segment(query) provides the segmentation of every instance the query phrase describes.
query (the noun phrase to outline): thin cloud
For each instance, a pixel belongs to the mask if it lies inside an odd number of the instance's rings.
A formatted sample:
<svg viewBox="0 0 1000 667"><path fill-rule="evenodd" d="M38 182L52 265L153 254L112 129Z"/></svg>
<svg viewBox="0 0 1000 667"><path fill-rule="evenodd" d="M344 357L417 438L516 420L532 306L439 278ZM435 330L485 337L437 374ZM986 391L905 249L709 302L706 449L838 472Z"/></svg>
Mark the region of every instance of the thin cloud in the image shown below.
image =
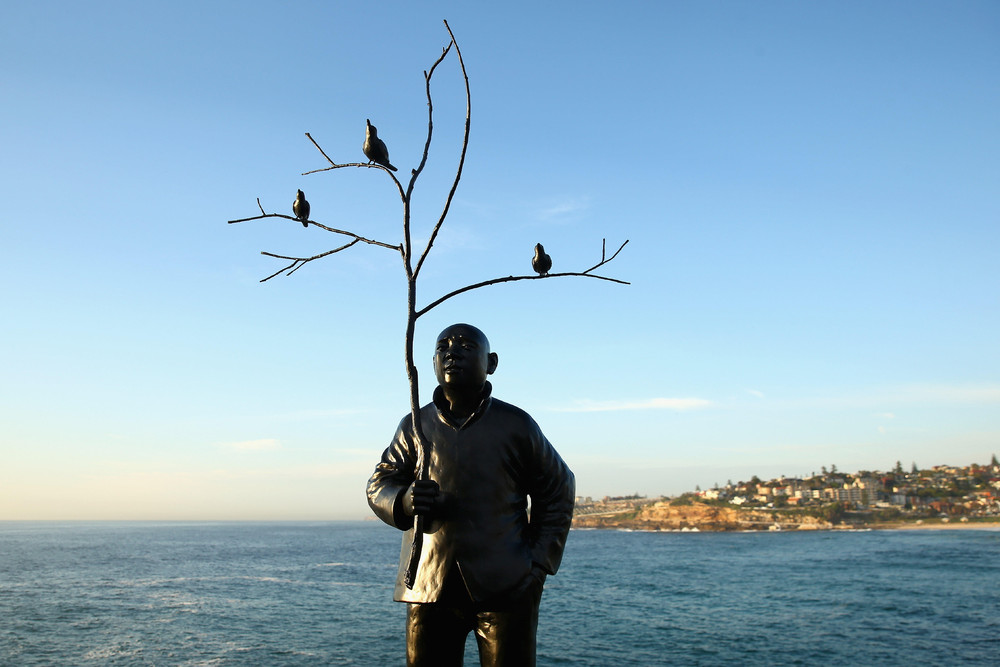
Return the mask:
<svg viewBox="0 0 1000 667"><path fill-rule="evenodd" d="M759 391L760 390L747 389L746 392L751 395L757 398L762 399L765 397L763 392Z"/></svg>
<svg viewBox="0 0 1000 667"><path fill-rule="evenodd" d="M787 398L769 399L762 407L773 409L850 409L855 408L871 410L874 416L886 419L894 419L896 412L884 409L905 405L932 405L965 404L969 405L1000 404L1000 384L993 383L977 384L931 384L927 383L860 389L853 393Z"/></svg>
<svg viewBox="0 0 1000 667"><path fill-rule="evenodd" d="M271 451L281 449L281 443L277 439L269 438L261 439L226 443L222 443L219 447L240 451Z"/></svg>
<svg viewBox="0 0 1000 667"><path fill-rule="evenodd" d="M560 221L586 210L590 207L590 197L578 197L576 198L570 198L542 207L537 213L537 217L542 220L549 221Z"/></svg>
<svg viewBox="0 0 1000 667"><path fill-rule="evenodd" d="M569 406L553 408L559 412L603 412L655 410L688 411L710 407L713 403L707 400L698 398L649 398L651 399L633 400L596 401L588 400L580 400Z"/></svg>
<svg viewBox="0 0 1000 667"><path fill-rule="evenodd" d="M900 392L902 399L923 402L958 403L1000 403L1000 385L991 384L946 385L923 384L921 385L910 385L903 388Z"/></svg>
<svg viewBox="0 0 1000 667"><path fill-rule="evenodd" d="M245 422L250 421L255 423L288 422L306 422L310 421L339 419L369 412L369 408L318 408L314 409L300 409L287 412L267 413L258 413L240 418Z"/></svg>
<svg viewBox="0 0 1000 667"><path fill-rule="evenodd" d="M291 420L322 419L348 416L358 414L363 410L352 408L343 408L341 409L323 409L301 410L276 416L275 418Z"/></svg>

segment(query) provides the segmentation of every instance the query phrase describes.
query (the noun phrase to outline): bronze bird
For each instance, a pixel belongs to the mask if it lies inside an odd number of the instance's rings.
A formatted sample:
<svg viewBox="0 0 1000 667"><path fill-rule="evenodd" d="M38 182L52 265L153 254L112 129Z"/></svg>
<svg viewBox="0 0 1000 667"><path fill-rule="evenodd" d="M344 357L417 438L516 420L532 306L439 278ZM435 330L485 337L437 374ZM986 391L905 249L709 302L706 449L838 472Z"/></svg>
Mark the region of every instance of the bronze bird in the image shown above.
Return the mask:
<svg viewBox="0 0 1000 667"><path fill-rule="evenodd" d="M310 212L310 204L305 198L303 191L299 189L292 206L293 212L296 218L302 222L304 228L309 224L307 223Z"/></svg>
<svg viewBox="0 0 1000 667"><path fill-rule="evenodd" d="M550 256L545 253L543 245L539 243L535 245L535 250L532 262L532 267L534 271L543 276L547 275L552 266L552 261Z"/></svg>
<svg viewBox="0 0 1000 667"><path fill-rule="evenodd" d="M366 118L366 132L363 147L363 151L365 155L369 160L369 164L373 162L383 166L393 171L397 171L397 168L390 164L388 151L386 145L377 135L377 128Z"/></svg>

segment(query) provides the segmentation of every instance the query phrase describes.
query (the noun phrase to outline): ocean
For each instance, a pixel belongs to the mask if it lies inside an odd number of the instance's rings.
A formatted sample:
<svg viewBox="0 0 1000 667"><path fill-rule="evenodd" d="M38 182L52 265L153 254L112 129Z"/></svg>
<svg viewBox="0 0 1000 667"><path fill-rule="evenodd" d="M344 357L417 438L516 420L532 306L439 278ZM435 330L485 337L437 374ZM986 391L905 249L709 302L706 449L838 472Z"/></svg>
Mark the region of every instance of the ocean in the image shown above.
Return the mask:
<svg viewBox="0 0 1000 667"><path fill-rule="evenodd" d="M571 532L560 573L548 579L541 607L538 644L539 665L615 666L620 665L983 665L1000 663L1000 531L985 529L841 532L703 533L656 533L591 530ZM227 666L404 665L404 606L391 601L400 534L377 522L370 522L276 523L0 522L0 665L196 665ZM469 637L466 665L478 665L474 639Z"/></svg>

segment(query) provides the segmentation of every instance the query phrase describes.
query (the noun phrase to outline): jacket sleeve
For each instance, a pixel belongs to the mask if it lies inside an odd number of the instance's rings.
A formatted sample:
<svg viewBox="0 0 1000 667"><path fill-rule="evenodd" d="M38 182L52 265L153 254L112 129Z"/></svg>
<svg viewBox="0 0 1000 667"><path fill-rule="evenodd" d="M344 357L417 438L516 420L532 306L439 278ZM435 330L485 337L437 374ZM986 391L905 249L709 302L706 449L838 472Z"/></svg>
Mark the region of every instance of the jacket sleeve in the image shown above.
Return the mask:
<svg viewBox="0 0 1000 667"><path fill-rule="evenodd" d="M558 569L571 525L575 498L575 477L558 453L541 432L537 425L533 423L532 440L533 461L530 470L530 484L529 494L531 498L530 524L532 560L549 574L555 574Z"/></svg>
<svg viewBox="0 0 1000 667"><path fill-rule="evenodd" d="M385 523L401 530L407 530L412 527L413 519L403 513L401 496L415 479L416 452L410 437L410 417L408 416L400 422L393 440L383 454L367 484L367 496L369 505L377 516Z"/></svg>

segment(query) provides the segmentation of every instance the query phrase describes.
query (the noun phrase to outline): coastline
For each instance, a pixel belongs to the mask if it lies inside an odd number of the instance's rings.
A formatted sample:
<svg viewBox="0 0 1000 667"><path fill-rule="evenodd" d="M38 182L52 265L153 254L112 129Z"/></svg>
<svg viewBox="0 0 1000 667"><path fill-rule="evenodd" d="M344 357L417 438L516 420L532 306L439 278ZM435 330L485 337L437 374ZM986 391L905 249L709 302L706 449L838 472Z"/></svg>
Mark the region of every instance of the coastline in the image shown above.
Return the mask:
<svg viewBox="0 0 1000 667"><path fill-rule="evenodd" d="M797 512L741 509L698 503L673 504L661 501L624 511L574 516L572 526L577 529L604 529L653 532L792 532L807 530L1000 530L1000 517L976 517L965 520L961 517L896 518L892 520L879 520L874 517L860 515L830 520Z"/></svg>
<svg viewBox="0 0 1000 667"><path fill-rule="evenodd" d="M865 526L874 530L925 530L932 529L955 530L1000 530L1000 520L994 521L958 522L931 522L923 521L921 524L914 521L903 521L872 524Z"/></svg>
<svg viewBox="0 0 1000 667"><path fill-rule="evenodd" d="M852 525L843 524L826 527L786 528L775 530L759 528L725 529L721 530L709 527L703 529L696 526L686 527L682 529L653 526L647 524L631 526L626 524L604 525L573 525L572 531L612 530L627 532L704 533L746 532L763 533L784 533L826 531L842 531L847 532L856 531L901 531L944 530L955 531L970 530L993 531L1000 532L1000 520L990 522L960 523L928 523L902 522Z"/></svg>

